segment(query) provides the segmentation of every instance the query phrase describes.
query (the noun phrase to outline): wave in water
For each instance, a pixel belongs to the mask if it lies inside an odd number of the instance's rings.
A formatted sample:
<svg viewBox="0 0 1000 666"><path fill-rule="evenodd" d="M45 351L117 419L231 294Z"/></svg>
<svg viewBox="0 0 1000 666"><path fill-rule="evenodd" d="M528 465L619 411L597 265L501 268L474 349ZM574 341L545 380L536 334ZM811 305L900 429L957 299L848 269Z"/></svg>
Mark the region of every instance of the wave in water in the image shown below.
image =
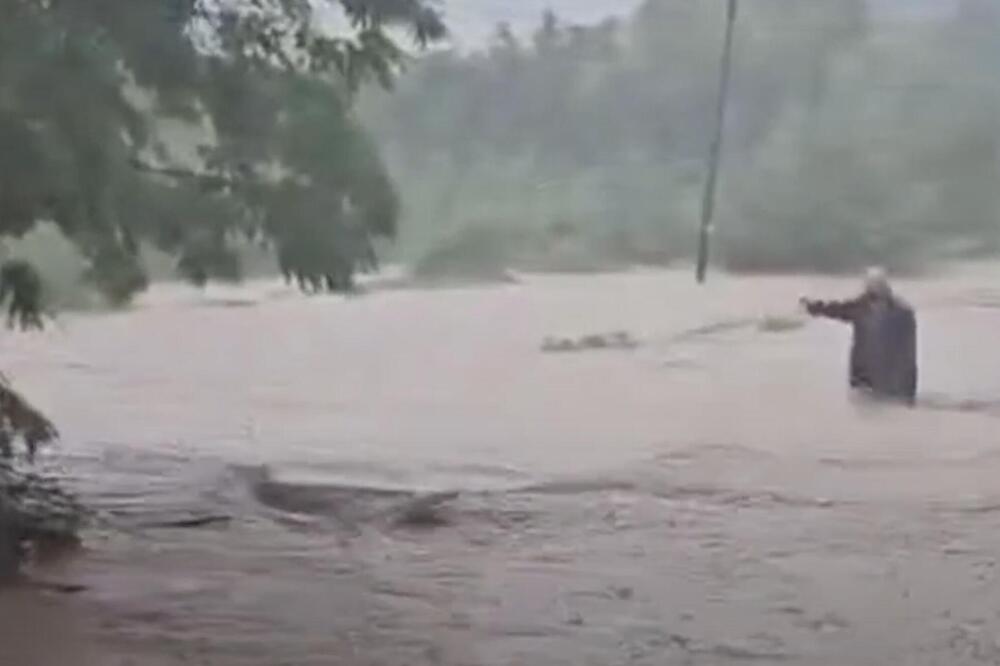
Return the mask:
<svg viewBox="0 0 1000 666"><path fill-rule="evenodd" d="M271 511L332 521L336 526L354 531L370 526L378 529L443 527L469 520L484 520L506 526L528 522L534 503L531 498L554 497L582 500L593 495L619 495L659 501L692 501L715 506L829 508L836 504L832 500L795 495L771 489L740 489L692 484L673 484L667 478L656 482L624 478L562 479L500 490L484 491L458 490L427 492L356 485L287 482L276 479L267 467L240 468L239 472L253 501Z"/></svg>

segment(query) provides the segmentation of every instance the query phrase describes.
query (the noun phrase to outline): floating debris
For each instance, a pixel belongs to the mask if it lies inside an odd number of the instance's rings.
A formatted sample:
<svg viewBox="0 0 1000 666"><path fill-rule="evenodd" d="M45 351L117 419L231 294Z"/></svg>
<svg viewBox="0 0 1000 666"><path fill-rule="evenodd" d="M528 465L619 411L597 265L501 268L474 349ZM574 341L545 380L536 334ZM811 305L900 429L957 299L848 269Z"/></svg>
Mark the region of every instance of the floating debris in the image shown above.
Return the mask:
<svg viewBox="0 0 1000 666"><path fill-rule="evenodd" d="M453 491L449 492L440 492L419 496L405 503L394 511L393 524L399 527L422 528L432 528L447 525L449 521L443 513L444 509L442 505L458 497L458 492Z"/></svg>
<svg viewBox="0 0 1000 666"><path fill-rule="evenodd" d="M763 332L786 332L799 329L805 325L805 321L800 318L795 318L775 316L770 315L762 318L758 324L758 329Z"/></svg>
<svg viewBox="0 0 1000 666"><path fill-rule="evenodd" d="M626 331L614 331L614 332L586 335L576 339L566 338L547 337L542 344L541 350L547 353L576 352L596 350L631 350L639 346L639 342Z"/></svg>
<svg viewBox="0 0 1000 666"><path fill-rule="evenodd" d="M195 516L170 520L152 522L141 525L141 527L149 529L191 529L205 527L220 524L227 524L231 522L232 517L227 515L208 515L204 516Z"/></svg>

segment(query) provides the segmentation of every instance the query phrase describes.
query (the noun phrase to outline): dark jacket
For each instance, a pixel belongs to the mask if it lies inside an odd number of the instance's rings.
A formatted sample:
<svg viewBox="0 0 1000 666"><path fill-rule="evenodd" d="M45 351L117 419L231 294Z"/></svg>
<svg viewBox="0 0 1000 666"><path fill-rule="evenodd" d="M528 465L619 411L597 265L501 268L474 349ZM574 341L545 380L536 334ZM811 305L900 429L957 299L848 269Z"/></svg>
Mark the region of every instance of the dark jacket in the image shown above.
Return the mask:
<svg viewBox="0 0 1000 666"><path fill-rule="evenodd" d="M903 400L909 403L914 402L917 386L916 340L917 336L915 314L911 307L895 297L879 298L865 294L855 299L837 302L805 301L808 313L850 323L853 328L853 342L850 357L849 384L855 388L868 390L877 395Z"/></svg>

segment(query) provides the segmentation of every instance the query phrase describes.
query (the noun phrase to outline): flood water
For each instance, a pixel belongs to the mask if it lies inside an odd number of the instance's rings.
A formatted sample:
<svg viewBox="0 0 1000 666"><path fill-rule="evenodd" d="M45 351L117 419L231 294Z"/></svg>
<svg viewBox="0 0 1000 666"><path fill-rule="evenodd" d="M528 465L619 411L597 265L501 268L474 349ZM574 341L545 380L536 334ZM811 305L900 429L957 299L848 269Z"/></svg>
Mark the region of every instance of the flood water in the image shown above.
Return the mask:
<svg viewBox="0 0 1000 666"><path fill-rule="evenodd" d="M801 320L794 306L799 296L848 296L855 282L812 277L716 278L699 289L687 272L641 272L596 276L525 276L518 285L444 290L374 290L363 298L303 297L275 283L196 291L159 286L130 313L64 317L42 334L4 336L0 362L13 381L59 423L64 439L49 461L101 516L82 554L57 572L88 590L58 603L82 622L75 639L95 664L376 665L849 664L975 664L1000 662L1000 440L1000 271L979 267L932 279L900 283L897 289L919 309L922 403L914 410L859 404L845 390L849 330L835 323ZM640 343L636 348L543 354L546 336L575 336L625 330ZM171 520L207 520L199 527L169 528Z"/></svg>

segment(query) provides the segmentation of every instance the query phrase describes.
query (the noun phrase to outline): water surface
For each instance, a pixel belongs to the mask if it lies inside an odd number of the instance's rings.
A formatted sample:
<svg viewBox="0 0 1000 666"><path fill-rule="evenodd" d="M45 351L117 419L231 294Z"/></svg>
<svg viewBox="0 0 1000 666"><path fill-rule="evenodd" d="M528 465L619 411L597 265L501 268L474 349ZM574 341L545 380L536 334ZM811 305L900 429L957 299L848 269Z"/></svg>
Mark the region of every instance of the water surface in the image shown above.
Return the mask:
<svg viewBox="0 0 1000 666"><path fill-rule="evenodd" d="M69 604L88 620L83 640L101 655L95 662L246 664L595 664L940 664L991 663L1000 656L995 578L1000 537L1000 451L995 434L1000 412L1000 292L997 271L981 268L898 286L919 312L922 404L915 411L858 404L845 392L848 331L838 324L803 321L793 307L799 296L849 296L854 282L816 278L718 278L698 289L688 273L643 271L605 276L524 276L520 284L448 290L375 290L364 298L302 297L279 285L260 283L199 293L173 286L159 287L131 312L97 317L66 316L44 334L5 336L0 358L11 378L58 421L65 439L52 460L105 519L83 555L59 573L90 586ZM575 337L624 330L642 343L635 349L546 354L539 349L547 336ZM191 518L226 518L197 529L164 529L158 524Z"/></svg>

